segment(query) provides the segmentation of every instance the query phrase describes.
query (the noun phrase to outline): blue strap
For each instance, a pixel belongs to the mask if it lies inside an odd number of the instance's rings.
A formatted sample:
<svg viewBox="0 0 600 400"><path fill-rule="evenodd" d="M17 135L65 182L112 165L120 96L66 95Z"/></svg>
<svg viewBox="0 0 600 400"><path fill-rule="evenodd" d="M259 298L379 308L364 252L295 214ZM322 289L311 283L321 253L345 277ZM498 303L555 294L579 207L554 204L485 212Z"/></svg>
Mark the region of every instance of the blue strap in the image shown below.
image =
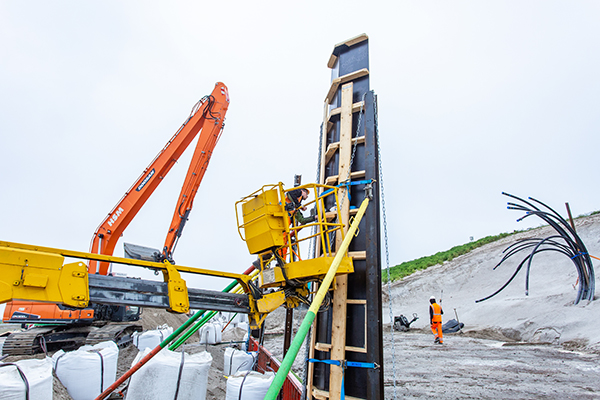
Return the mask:
<svg viewBox="0 0 600 400"><path fill-rule="evenodd" d="M312 359L308 359L308 362L312 362L314 363L318 362L327 364L332 365L341 366L341 362L337 360L322 360L316 359L310 358Z"/></svg>
<svg viewBox="0 0 600 400"><path fill-rule="evenodd" d="M377 364L373 363L356 362L352 361L346 361L346 366L349 367L355 367L373 369L378 369L379 367Z"/></svg>
<svg viewBox="0 0 600 400"><path fill-rule="evenodd" d="M374 369L378 369L380 367L375 363L368 363L351 361L329 360L322 360L312 358L307 360L314 363L318 362L326 364L340 366L343 370L343 377L341 389L341 393L340 400L345 400L345 372L344 372L347 367L353 367Z"/></svg>
<svg viewBox="0 0 600 400"><path fill-rule="evenodd" d="M361 180L359 181L347 181L340 183L335 187L339 188L344 186L359 185L364 184L368 184L373 182L373 180ZM321 198L322 197L329 194L329 193L333 191L333 189L329 189L321 194ZM348 197L350 200L350 192L348 189Z"/></svg>

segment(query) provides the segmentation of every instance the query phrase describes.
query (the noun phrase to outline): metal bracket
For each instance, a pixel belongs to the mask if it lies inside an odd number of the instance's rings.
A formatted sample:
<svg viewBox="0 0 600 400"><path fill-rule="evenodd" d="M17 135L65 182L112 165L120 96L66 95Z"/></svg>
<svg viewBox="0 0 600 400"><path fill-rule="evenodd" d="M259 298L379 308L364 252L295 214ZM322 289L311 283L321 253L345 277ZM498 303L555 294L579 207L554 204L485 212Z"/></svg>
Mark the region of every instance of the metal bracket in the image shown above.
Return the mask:
<svg viewBox="0 0 600 400"><path fill-rule="evenodd" d="M189 301L186 283L181 277L179 272L172 264L165 260L164 265L167 271L163 271L165 282L167 282L169 299L169 311L180 313L189 313Z"/></svg>
<svg viewBox="0 0 600 400"><path fill-rule="evenodd" d="M366 184L364 189L365 193L365 196L370 199L368 200L373 200L373 184L377 181L373 179L368 183Z"/></svg>

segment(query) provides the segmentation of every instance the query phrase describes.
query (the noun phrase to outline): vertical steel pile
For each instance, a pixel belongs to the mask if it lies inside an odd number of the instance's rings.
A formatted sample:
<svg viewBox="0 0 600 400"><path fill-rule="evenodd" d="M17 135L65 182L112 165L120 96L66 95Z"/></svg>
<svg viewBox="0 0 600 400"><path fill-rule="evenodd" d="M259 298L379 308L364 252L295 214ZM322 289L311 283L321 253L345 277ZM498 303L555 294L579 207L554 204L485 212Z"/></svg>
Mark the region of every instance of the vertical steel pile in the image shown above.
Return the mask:
<svg viewBox="0 0 600 400"><path fill-rule="evenodd" d="M307 368L307 399L327 397L331 399L339 399L344 391L346 396L362 399L384 399L383 368L360 368L356 364L383 366L381 279L380 216L380 194L377 182L379 175L379 161L377 148L376 109L376 97L369 87L369 70L368 37L363 34L335 46L328 65L332 70L332 82L325 101L320 164L320 183L340 186L341 215L336 217L347 226L363 198L366 186L373 185L372 200L359 227L359 232L350 245L349 254L353 259L355 272L349 275L336 278L333 303L331 309L316 316L312 329L309 353L309 358L325 362L311 362Z"/></svg>

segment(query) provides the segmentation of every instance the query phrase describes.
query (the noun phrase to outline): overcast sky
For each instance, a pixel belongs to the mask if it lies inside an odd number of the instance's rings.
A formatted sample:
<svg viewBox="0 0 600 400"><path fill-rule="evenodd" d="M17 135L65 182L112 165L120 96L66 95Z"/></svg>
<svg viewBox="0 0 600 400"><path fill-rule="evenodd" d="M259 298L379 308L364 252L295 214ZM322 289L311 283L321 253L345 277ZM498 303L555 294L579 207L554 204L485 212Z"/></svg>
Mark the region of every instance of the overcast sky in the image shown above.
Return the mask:
<svg viewBox="0 0 600 400"><path fill-rule="evenodd" d="M335 45L364 32L369 36L371 87L378 96L380 135L391 265L431 254L481 237L539 225L539 221L514 222L521 215L508 209L502 191L539 198L564 214L566 201L575 215L599 210L600 108L600 3L593 1L399 1L291 2L114 1L0 1L0 240L86 251L98 225L187 117L193 105L221 80L228 86L231 100L224 131L201 186L194 209L175 254L177 264L240 272L253 261L236 230L234 202L265 184L282 181L291 188L294 174L302 174L305 183L315 180L320 125L331 73L326 64ZM124 233L126 242L161 248L187 167L185 155ZM222 289L227 281L188 277L189 286ZM114 255L124 252L120 242Z"/></svg>

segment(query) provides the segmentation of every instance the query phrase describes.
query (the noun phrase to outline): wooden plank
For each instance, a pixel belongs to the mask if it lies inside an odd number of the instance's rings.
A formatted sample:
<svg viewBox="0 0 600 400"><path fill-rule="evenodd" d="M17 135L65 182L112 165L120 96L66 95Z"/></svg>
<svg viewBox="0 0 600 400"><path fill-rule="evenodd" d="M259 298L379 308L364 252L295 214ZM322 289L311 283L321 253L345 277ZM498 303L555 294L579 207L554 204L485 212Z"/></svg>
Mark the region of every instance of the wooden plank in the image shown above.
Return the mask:
<svg viewBox="0 0 600 400"><path fill-rule="evenodd" d="M325 217L328 222L330 222L337 217L337 212L335 211L331 211L326 213L325 212ZM349 215L352 216L357 214L358 213L358 209L356 208L349 210Z"/></svg>
<svg viewBox="0 0 600 400"><path fill-rule="evenodd" d="M311 391L312 396L316 399L321 400L326 400L330 398L329 392L313 387ZM351 400L367 400L360 398L346 395L344 399Z"/></svg>
<svg viewBox="0 0 600 400"><path fill-rule="evenodd" d="M369 74L368 68L364 68L357 71L352 72L343 76L336 78L332 81L331 85L325 100L326 104L331 104L332 101L339 86Z"/></svg>
<svg viewBox="0 0 600 400"><path fill-rule="evenodd" d="M335 142L328 145L325 157L325 164L327 164L331 159L335 153L339 148L339 142ZM352 141L353 146L356 145L362 144L366 141L365 140L364 136L361 136L357 138L353 138Z"/></svg>
<svg viewBox="0 0 600 400"><path fill-rule="evenodd" d="M334 142L336 143L331 143L327 148L326 152L325 153L325 164L327 164L328 163L339 148L339 142Z"/></svg>
<svg viewBox="0 0 600 400"><path fill-rule="evenodd" d="M327 133L333 128L334 124L331 122L327 122L326 125L326 133Z"/></svg>
<svg viewBox="0 0 600 400"><path fill-rule="evenodd" d="M347 304L359 304L363 305L366 304L366 299L347 299Z"/></svg>
<svg viewBox="0 0 600 400"><path fill-rule="evenodd" d="M328 177L327 178L325 182L326 185L334 186L338 185L339 175L333 175ZM352 180L358 180L365 177L366 176L365 171L355 171L351 173L350 178ZM346 176L348 175L343 175Z"/></svg>
<svg viewBox="0 0 600 400"><path fill-rule="evenodd" d="M364 103L365 102L361 101L360 102L354 103L352 108L352 112L354 113L359 112L363 107L364 109ZM328 120L330 120L332 116L333 116L337 115L341 113L341 107L337 107L339 108L332 109L329 114Z"/></svg>
<svg viewBox="0 0 600 400"><path fill-rule="evenodd" d="M332 344L322 343L315 343L314 346L315 350L323 352L329 352L331 349Z"/></svg>
<svg viewBox="0 0 600 400"><path fill-rule="evenodd" d="M348 255L354 260L365 260L366 258L366 251L354 251L352 252L348 252Z"/></svg>
<svg viewBox="0 0 600 400"><path fill-rule="evenodd" d="M346 306L348 283L347 274L336 277L335 289L333 293L332 312L332 328L331 341L332 346L330 354L332 360L345 360L347 304ZM340 117L340 132L339 165L338 175L345 177L349 175L352 149L352 116L353 82L342 85L341 98L342 111ZM343 380L343 369L338 366L331 365L329 391L332 399L340 399ZM349 201L344 201L340 210L340 221L347 229L349 218ZM347 188L343 187L339 189L339 199L347 198ZM338 234L336 238L336 248L341 247L342 235Z"/></svg>
<svg viewBox="0 0 600 400"><path fill-rule="evenodd" d="M338 175L333 175L335 176L329 176L325 181L325 185L333 186L337 185L338 181Z"/></svg>
<svg viewBox="0 0 600 400"><path fill-rule="evenodd" d="M364 170L360 171L355 171L351 173L350 178L352 180L358 180L363 178L367 175L366 174Z"/></svg>
<svg viewBox="0 0 600 400"><path fill-rule="evenodd" d="M367 349L365 348L350 346L346 346L346 351L349 351L358 353L362 353L366 354L367 353Z"/></svg>
<svg viewBox="0 0 600 400"><path fill-rule="evenodd" d="M363 34L357 36L343 42L339 43L335 45L327 65L329 69L333 68L338 57L336 53L338 48L342 46L346 46L350 47L368 39L367 35L363 33Z"/></svg>
<svg viewBox="0 0 600 400"><path fill-rule="evenodd" d="M329 399L329 392L313 387L311 393L313 398L314 398L318 400L325 400Z"/></svg>

